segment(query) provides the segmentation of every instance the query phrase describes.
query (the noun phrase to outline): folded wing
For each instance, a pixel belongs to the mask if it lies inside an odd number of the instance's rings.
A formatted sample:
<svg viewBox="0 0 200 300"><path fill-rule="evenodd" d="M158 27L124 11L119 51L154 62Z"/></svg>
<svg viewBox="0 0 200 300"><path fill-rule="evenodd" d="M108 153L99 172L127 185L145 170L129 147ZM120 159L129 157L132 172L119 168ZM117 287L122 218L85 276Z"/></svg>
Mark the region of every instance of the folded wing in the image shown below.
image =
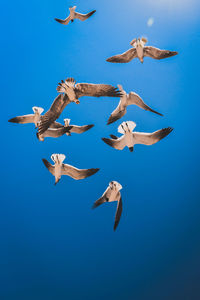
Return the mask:
<svg viewBox="0 0 200 300"><path fill-rule="evenodd" d="M145 48L144 46L144 56L148 56L155 59L162 59L174 56L178 54L179 53L175 51L163 50L150 46L146 46Z"/></svg>
<svg viewBox="0 0 200 300"><path fill-rule="evenodd" d="M167 128L166 128L156 131L152 133L133 132L133 136L136 142L134 143L137 144L151 145L156 143L168 135L173 129L174 128L169 127Z"/></svg>
<svg viewBox="0 0 200 300"><path fill-rule="evenodd" d="M131 61L133 59L137 57L136 49L134 48L130 48L129 50L121 54L117 55L111 57L106 60L107 62L118 63L127 63Z"/></svg>

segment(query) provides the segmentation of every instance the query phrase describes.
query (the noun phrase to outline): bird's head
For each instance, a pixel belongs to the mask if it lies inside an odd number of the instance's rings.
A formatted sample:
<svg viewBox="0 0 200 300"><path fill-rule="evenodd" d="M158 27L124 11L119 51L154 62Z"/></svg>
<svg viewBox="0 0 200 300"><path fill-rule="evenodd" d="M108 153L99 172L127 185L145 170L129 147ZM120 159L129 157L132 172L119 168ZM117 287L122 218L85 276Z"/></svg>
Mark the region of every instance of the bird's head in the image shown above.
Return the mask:
<svg viewBox="0 0 200 300"><path fill-rule="evenodd" d="M64 154L53 154L52 153L51 158L54 162L56 164L62 164L66 157Z"/></svg>
<svg viewBox="0 0 200 300"><path fill-rule="evenodd" d="M122 189L122 185L120 184L116 181L111 181L109 184L110 188L113 189L117 190L118 191Z"/></svg>
<svg viewBox="0 0 200 300"><path fill-rule="evenodd" d="M32 107L33 112L36 114L37 114L41 115L44 110L43 108L34 106L35 107Z"/></svg>
<svg viewBox="0 0 200 300"><path fill-rule="evenodd" d="M71 119L66 118L65 120L64 118L64 121L65 127L69 126Z"/></svg>
<svg viewBox="0 0 200 300"><path fill-rule="evenodd" d="M136 126L136 123L132 121L127 121L125 122L124 122L121 124L120 125L118 128L118 132L122 134L124 134L128 132L132 132Z"/></svg>

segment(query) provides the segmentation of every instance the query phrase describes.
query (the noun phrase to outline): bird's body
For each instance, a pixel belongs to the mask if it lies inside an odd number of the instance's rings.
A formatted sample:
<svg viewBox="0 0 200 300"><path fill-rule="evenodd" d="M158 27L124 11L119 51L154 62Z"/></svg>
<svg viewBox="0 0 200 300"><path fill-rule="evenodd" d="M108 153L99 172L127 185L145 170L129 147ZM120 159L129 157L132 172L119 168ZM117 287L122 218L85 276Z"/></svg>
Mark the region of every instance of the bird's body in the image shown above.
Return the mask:
<svg viewBox="0 0 200 300"><path fill-rule="evenodd" d="M65 158L65 155L63 154L52 154L51 158L54 162L54 165L50 164L46 159L42 159L44 164L52 175L55 177L55 184L57 184L60 179L62 175L66 175L71 177L74 179L78 180L86 178L93 175L100 170L98 168L94 169L79 169L67 164L64 164L63 162Z"/></svg>
<svg viewBox="0 0 200 300"><path fill-rule="evenodd" d="M66 118L65 120L64 118L64 125L62 125L62 124L58 122L54 122L51 126L51 128L61 129L62 128L68 127L69 129L66 133L67 136L71 136L71 132L72 133L80 134L85 132L95 126L94 125L94 124L85 125L81 126L75 125L70 124L71 119Z"/></svg>
<svg viewBox="0 0 200 300"><path fill-rule="evenodd" d="M43 108L39 107L35 107L37 106L33 107L32 108L32 109L34 113L35 114L31 114L15 117L9 120L9 122L22 124L26 124L31 123L35 124L36 129L37 128L40 120L41 119L41 115L44 110Z"/></svg>
<svg viewBox="0 0 200 300"><path fill-rule="evenodd" d="M133 131L136 126L135 122L129 121L125 121L127 122L123 122L118 128L118 131L123 135L120 137L111 136L112 138L110 139L106 138L102 138L103 141L110 146L116 149L121 150L122 150L127 146L131 152L133 151L134 147L134 145L138 144L151 145L156 143L168 135L173 129L169 127L164 129L158 130L152 133L134 132Z"/></svg>
<svg viewBox="0 0 200 300"><path fill-rule="evenodd" d="M109 185L106 190L100 198L94 203L93 208L95 208L102 204L106 202L112 202L117 201L118 203L115 218L114 229L115 231L119 223L122 211L122 202L120 190L122 189L122 185L115 181L111 181L109 184Z"/></svg>
<svg viewBox="0 0 200 300"><path fill-rule="evenodd" d="M39 135L43 134L60 115L64 109L69 103L74 102L78 105L80 103L79 98L84 96L97 97L120 97L121 93L118 89L110 85L106 84L101 84L79 83L75 84L75 80L72 78L68 78L64 81L60 82L56 90L61 94L57 96L50 108L44 115L41 119L38 127L38 131Z"/></svg>
<svg viewBox="0 0 200 300"><path fill-rule="evenodd" d="M106 61L114 63L127 63L134 59L134 58L138 58L139 59L141 63L143 63L144 57L151 57L151 58L160 60L165 58L174 56L178 54L179 53L175 51L163 50L150 46L145 46L146 42L147 44L147 39L143 38L133 39L130 43L133 48L131 48L125 52L121 54L113 56L107 59Z"/></svg>
<svg viewBox="0 0 200 300"><path fill-rule="evenodd" d="M86 14L82 14L75 11L76 10L76 6L72 6L74 7L69 7L70 14L69 15L66 19L62 20L62 19L55 18L56 21L64 25L68 25L70 21L72 22L76 19L78 19L82 21L85 21L86 20L96 12L96 10L94 10Z"/></svg>
<svg viewBox="0 0 200 300"><path fill-rule="evenodd" d="M134 105L135 105L145 110L150 111L161 116L163 115L161 114L156 111L152 109L147 105L144 102L139 95L133 92L131 92L128 94L124 91L122 86L120 85L118 85L118 87L122 95L120 98L120 101L117 107L112 113L109 119L107 124L110 124L116 121L121 118L126 114L127 110L127 106Z"/></svg>

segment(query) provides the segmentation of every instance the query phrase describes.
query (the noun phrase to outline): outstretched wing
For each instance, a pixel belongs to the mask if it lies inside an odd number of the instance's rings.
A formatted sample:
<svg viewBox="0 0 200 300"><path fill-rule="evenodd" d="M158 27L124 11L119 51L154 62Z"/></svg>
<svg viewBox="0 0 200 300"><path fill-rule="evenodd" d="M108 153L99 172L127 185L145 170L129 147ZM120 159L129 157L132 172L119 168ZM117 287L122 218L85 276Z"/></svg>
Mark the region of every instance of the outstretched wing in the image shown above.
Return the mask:
<svg viewBox="0 0 200 300"><path fill-rule="evenodd" d="M59 128L64 127L64 125L60 123L55 121L55 122L52 123L49 128Z"/></svg>
<svg viewBox="0 0 200 300"><path fill-rule="evenodd" d="M56 21L64 25L66 25L70 22L71 18L69 15L67 18L63 20L61 19L55 18L55 22Z"/></svg>
<svg viewBox="0 0 200 300"><path fill-rule="evenodd" d="M67 95L65 94L59 94L55 99L49 110L42 116L41 115L41 119L39 123L38 130L39 135L43 134L50 126L60 115L66 106L66 105L70 103L70 102Z"/></svg>
<svg viewBox="0 0 200 300"><path fill-rule="evenodd" d="M110 197L111 193L111 189L109 185L108 187L101 197L97 200L95 201L92 207L93 209L108 201Z"/></svg>
<svg viewBox="0 0 200 300"><path fill-rule="evenodd" d="M94 10L86 14L82 14L77 12L75 12L75 18L80 20L83 21L84 21L94 14L96 11L97 10Z"/></svg>
<svg viewBox="0 0 200 300"><path fill-rule="evenodd" d="M43 162L46 167L52 175L55 175L54 168L55 170L55 167L45 159L42 159Z"/></svg>
<svg viewBox="0 0 200 300"><path fill-rule="evenodd" d="M90 129L95 125L92 124L90 125L80 126L74 125L70 126L73 128L70 129L70 133L75 133L80 134Z"/></svg>
<svg viewBox="0 0 200 300"><path fill-rule="evenodd" d="M145 110L150 111L161 116L163 116L162 114L152 109L147 105L144 102L139 95L133 92L130 92L128 96L127 103L129 105L136 105Z"/></svg>
<svg viewBox="0 0 200 300"><path fill-rule="evenodd" d="M34 119L35 115L33 114L29 114L27 115L19 116L9 119L8 122L16 123L25 124L30 123L34 123Z"/></svg>
<svg viewBox="0 0 200 300"><path fill-rule="evenodd" d="M107 62L118 63L127 63L131 61L133 59L137 57L137 53L135 48L130 48L129 50L121 54L117 55L111 57L106 60Z"/></svg>
<svg viewBox="0 0 200 300"><path fill-rule="evenodd" d="M124 116L126 113L127 112L126 107L121 105L121 101L120 101L118 106L117 107L112 113L109 118L107 122L107 126L108 125L115 122L116 121Z"/></svg>
<svg viewBox="0 0 200 300"><path fill-rule="evenodd" d="M86 169L79 169L67 164L63 164L62 167L62 175L67 175L73 178L74 179L78 180L83 179L90 176L94 175L95 173L99 171L99 169L98 168Z"/></svg>
<svg viewBox="0 0 200 300"><path fill-rule="evenodd" d="M136 142L134 143L137 144L151 145L156 143L168 135L173 129L174 128L169 127L167 128L166 128L156 131L152 133L133 132L133 136Z"/></svg>
<svg viewBox="0 0 200 300"><path fill-rule="evenodd" d="M114 230L115 231L119 223L121 217L122 211L122 200L120 192L119 192L117 196L118 200L117 199L118 203L115 217Z"/></svg>
<svg viewBox="0 0 200 300"><path fill-rule="evenodd" d="M103 141L110 146L114 148L119 150L123 150L126 145L124 136L123 134L120 138L114 139L102 138Z"/></svg>
<svg viewBox="0 0 200 300"><path fill-rule="evenodd" d="M148 56L155 59L162 59L174 56L178 54L178 52L174 51L165 50L161 50L157 48L151 46L148 46L144 47L144 56Z"/></svg>
<svg viewBox="0 0 200 300"><path fill-rule="evenodd" d="M84 96L101 97L101 96L112 97L119 97L121 96L121 92L116 88L110 85L104 84L97 84L81 83L77 83L75 87L75 93L77 97L78 98Z"/></svg>
<svg viewBox="0 0 200 300"><path fill-rule="evenodd" d="M64 126L60 128L50 128L45 131L42 135L44 137L51 137L55 138L60 137L71 130L72 126L70 126L64 127Z"/></svg>

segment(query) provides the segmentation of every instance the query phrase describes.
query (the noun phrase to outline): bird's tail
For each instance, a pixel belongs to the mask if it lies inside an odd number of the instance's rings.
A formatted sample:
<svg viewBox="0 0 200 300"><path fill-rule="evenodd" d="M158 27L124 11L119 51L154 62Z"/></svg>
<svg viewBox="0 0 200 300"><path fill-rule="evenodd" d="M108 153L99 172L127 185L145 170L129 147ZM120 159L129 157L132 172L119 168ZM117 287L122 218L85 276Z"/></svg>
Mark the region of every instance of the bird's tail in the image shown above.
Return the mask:
<svg viewBox="0 0 200 300"><path fill-rule="evenodd" d="M61 164L65 159L67 157L63 154L52 154L51 157L51 159L55 162L59 161Z"/></svg>
<svg viewBox="0 0 200 300"><path fill-rule="evenodd" d="M43 108L34 106L35 107L32 107L33 112L36 113L43 114L41 113L45 110Z"/></svg>

